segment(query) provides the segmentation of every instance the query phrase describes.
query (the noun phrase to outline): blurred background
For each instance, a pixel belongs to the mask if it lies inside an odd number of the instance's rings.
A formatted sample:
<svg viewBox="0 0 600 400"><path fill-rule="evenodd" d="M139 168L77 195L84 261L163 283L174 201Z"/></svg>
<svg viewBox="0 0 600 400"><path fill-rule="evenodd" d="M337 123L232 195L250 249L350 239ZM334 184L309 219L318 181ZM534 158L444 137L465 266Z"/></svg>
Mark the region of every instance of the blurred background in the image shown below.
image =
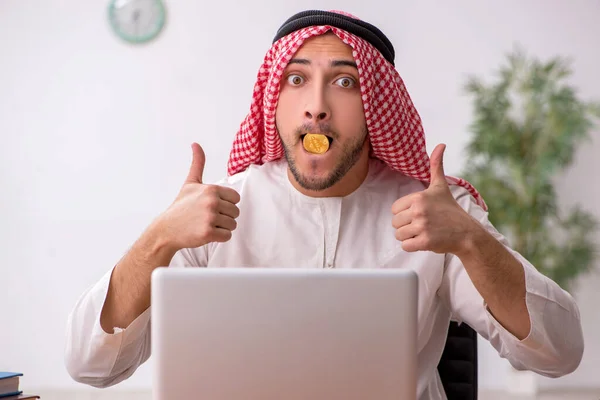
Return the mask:
<svg viewBox="0 0 600 400"><path fill-rule="evenodd" d="M187 173L191 157L190 142L199 141L206 153L205 181L213 181L225 176L227 159L235 131L248 110L257 70L279 25L294 13L309 8L346 10L374 24L386 33L396 48L396 65L422 117L427 135L429 154L440 141L446 143L445 170L448 175L463 175L486 149L473 153L473 144L482 132L507 132L505 127L472 124L483 115L474 95L464 90L472 75L489 85L499 81L498 72L517 45L531 57L546 62L556 57L569 58L572 72L565 82L577 91L570 105L600 99L599 1L507 1L500 2L423 0L356 0L287 2L272 0L240 0L220 1L164 0L167 21L155 40L137 44L126 41L109 20L110 0L81 1L69 0L0 0L0 371L23 372L22 387L47 399L115 399L118 391L146 398L151 384L151 359L124 383L107 390L92 389L73 382L64 368L63 357L66 318L81 293L112 267L152 219L171 203ZM599 267L598 258L584 257L576 261L590 270L567 269L568 284L580 307L586 346L583 360L576 373L554 380L515 372L486 342L479 341L479 385L482 398L529 398L600 399L598 368L600 358ZM562 131L551 154L546 152L547 180L553 184L553 206L568 210L578 204L587 213L579 234L592 226L590 220L600 217L600 127L582 130L579 125ZM555 164L561 146L570 150L560 167ZM597 245L598 234L587 234L585 239ZM531 163L514 167L522 173L533 167ZM576 139L586 133L588 141ZM496 162L510 162L509 156Z"/></svg>

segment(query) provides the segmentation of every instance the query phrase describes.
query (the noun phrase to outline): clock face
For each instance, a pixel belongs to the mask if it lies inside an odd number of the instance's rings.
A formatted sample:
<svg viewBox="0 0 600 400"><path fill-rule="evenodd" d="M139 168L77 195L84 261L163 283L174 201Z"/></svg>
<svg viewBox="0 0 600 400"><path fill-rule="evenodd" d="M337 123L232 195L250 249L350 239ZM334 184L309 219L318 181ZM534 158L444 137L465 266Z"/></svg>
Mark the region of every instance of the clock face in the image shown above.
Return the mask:
<svg viewBox="0 0 600 400"><path fill-rule="evenodd" d="M128 42L137 43L147 42L157 36L163 28L165 21L165 7L161 0L111 0L108 11L109 20L112 28L116 33L120 37Z"/></svg>

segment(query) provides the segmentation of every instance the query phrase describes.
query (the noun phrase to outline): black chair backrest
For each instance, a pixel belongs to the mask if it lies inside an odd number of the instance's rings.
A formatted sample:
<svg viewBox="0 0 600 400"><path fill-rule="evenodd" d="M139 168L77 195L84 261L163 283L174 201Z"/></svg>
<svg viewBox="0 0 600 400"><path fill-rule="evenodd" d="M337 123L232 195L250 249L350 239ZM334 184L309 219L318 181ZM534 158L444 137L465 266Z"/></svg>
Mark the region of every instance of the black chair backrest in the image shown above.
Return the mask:
<svg viewBox="0 0 600 400"><path fill-rule="evenodd" d="M447 336L447 341L440 361L438 365L438 372L447 396L448 400L477 400L478 388L477 339L477 334L471 327L464 323L459 324L455 321L451 321Z"/></svg>

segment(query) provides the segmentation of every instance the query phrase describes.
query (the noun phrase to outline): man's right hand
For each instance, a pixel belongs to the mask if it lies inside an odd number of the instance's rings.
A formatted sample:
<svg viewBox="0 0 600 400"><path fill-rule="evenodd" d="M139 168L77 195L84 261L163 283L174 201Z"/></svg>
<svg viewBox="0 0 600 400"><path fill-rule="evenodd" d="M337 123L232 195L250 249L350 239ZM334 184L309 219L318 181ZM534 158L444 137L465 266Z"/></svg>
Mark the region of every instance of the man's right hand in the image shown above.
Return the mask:
<svg viewBox="0 0 600 400"><path fill-rule="evenodd" d="M232 233L237 227L236 219L240 212L236 205L240 200L240 195L233 189L221 186L207 184L203 184L203 175L205 163L205 153L199 144L193 142L192 146L193 156L192 163L187 177L176 199L170 206L158 219L164 239L173 252L186 248L192 248L199 247L212 242L226 242L232 237Z"/></svg>
<svg viewBox="0 0 600 400"><path fill-rule="evenodd" d="M205 162L205 156L201 147L197 143L192 144L193 158L189 173L176 199L148 228L134 244L129 251L117 264L111 277L107 295L101 314L100 323L105 332L112 333L114 327L126 327L150 306L151 273L157 267L169 265L174 254L181 249L199 247L211 242L224 242L229 240L237 225L235 220L239 215L239 210L236 205L240 200L239 194L231 188L204 184L202 179Z"/></svg>

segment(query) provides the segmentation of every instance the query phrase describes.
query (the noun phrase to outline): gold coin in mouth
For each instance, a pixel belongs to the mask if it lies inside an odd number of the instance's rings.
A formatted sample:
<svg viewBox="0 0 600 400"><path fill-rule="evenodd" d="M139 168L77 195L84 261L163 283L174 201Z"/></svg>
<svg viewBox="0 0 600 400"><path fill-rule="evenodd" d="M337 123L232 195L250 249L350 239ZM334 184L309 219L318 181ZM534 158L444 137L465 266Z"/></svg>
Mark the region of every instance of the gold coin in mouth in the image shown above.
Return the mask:
<svg viewBox="0 0 600 400"><path fill-rule="evenodd" d="M303 140L303 145L306 150L311 153L316 154L322 154L326 152L329 148L329 141L326 135L318 134L312 134L308 133L310 134L306 134Z"/></svg>

